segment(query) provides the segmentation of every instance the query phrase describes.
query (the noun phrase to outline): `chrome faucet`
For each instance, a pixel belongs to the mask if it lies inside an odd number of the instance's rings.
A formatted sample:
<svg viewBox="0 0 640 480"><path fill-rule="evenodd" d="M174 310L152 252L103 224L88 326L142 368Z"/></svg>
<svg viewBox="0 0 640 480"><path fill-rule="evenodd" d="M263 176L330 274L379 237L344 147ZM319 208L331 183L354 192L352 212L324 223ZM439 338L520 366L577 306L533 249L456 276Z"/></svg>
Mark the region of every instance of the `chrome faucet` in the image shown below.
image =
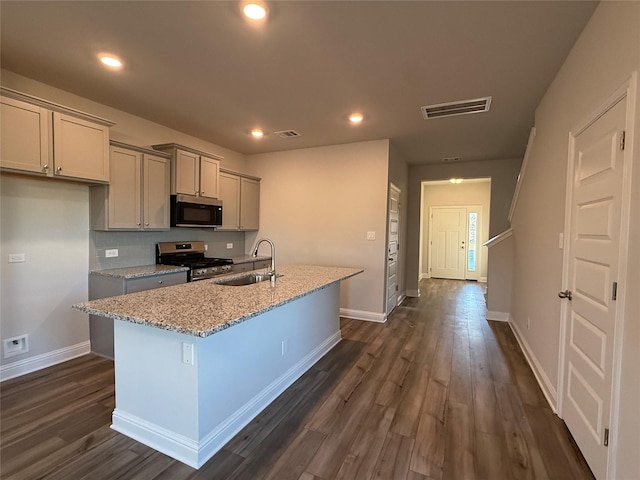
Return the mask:
<svg viewBox="0 0 640 480"><path fill-rule="evenodd" d="M276 276L275 255L275 246L273 242L269 239L263 238L264 239L259 239L256 243L251 255L254 257L257 257L259 247L261 243L266 242L270 245L271 253L271 258L269 272L268 270L267 275L270 275L270 280L272 285L275 285Z"/></svg>

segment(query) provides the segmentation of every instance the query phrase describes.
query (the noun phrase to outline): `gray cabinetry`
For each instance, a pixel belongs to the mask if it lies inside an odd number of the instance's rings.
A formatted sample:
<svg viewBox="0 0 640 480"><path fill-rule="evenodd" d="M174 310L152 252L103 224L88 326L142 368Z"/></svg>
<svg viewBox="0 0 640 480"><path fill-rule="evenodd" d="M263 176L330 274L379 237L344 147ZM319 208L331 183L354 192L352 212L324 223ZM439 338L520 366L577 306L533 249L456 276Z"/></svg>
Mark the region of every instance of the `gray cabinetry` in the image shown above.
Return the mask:
<svg viewBox="0 0 640 480"><path fill-rule="evenodd" d="M91 188L91 226L93 230L170 230L170 155L113 141L111 141L111 181L109 185L95 186Z"/></svg>
<svg viewBox="0 0 640 480"><path fill-rule="evenodd" d="M270 260L265 260L252 261L235 264L232 267L232 273L240 273L255 270L269 268L270 266Z"/></svg>
<svg viewBox="0 0 640 480"><path fill-rule="evenodd" d="M259 229L260 178L250 177L222 169L220 172L220 199L223 203L223 224L217 230L250 231Z"/></svg>
<svg viewBox="0 0 640 480"><path fill-rule="evenodd" d="M0 167L6 170L48 177L86 181L94 183L105 183L109 181L109 128L113 122L5 88L1 88L0 113L2 120L2 129L0 129Z"/></svg>
<svg viewBox="0 0 640 480"><path fill-rule="evenodd" d="M128 278L120 276L104 275L94 271L89 277L89 301L108 297L137 292L186 283L187 279L187 271L176 272ZM108 318L89 315L91 351L98 355L113 359L113 320Z"/></svg>
<svg viewBox="0 0 640 480"><path fill-rule="evenodd" d="M171 154L171 194L180 194L218 199L219 195L219 177L220 161L223 157L209 153L203 152L181 145L171 143L167 144L153 145L153 149Z"/></svg>

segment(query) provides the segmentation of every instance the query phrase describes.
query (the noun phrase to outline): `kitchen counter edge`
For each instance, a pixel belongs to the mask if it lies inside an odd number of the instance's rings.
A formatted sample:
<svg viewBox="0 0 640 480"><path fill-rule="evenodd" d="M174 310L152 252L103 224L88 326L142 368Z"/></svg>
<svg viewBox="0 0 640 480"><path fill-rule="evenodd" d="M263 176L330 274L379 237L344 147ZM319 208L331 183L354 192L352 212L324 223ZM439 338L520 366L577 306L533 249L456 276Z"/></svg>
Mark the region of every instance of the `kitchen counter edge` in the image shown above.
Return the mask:
<svg viewBox="0 0 640 480"><path fill-rule="evenodd" d="M214 284L215 280L195 282L75 304L72 309L95 315L203 338L219 332L271 310L363 272L362 268L336 267L326 267L303 265L286 265L277 270L285 275L277 280L275 290L271 289L268 281L241 287L231 287ZM185 313L181 316L179 311L181 298L188 312L196 308L202 314L195 318L187 318ZM211 293L219 295L211 310Z"/></svg>

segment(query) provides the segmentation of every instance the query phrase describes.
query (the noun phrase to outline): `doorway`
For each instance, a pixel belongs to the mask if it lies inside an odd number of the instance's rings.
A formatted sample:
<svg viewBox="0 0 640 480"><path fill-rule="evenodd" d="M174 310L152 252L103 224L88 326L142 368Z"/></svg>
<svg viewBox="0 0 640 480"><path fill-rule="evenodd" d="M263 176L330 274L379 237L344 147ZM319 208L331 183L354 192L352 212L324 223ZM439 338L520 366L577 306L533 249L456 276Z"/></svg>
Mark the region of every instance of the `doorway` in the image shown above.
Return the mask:
<svg viewBox="0 0 640 480"><path fill-rule="evenodd" d="M461 183L453 184L448 180L422 182L419 264L419 278L449 278L473 280L486 283L487 269L487 247L483 246L489 235L489 217L491 198L491 178L476 178L464 179ZM440 229L436 234L435 229Z"/></svg>
<svg viewBox="0 0 640 480"><path fill-rule="evenodd" d="M621 335L625 296L624 283L617 284L626 276L627 243L629 224L630 188L629 177L631 158L625 149L625 132L629 121L627 111L628 91L624 89L616 95L613 95L598 113L593 115L570 136L570 151L567 190L567 205L565 230L568 241L564 254L563 285L566 289L558 294L565 299L562 306L562 335L560 355L559 411L597 479L614 478L612 452L616 451L615 436L609 434L616 431L621 349Z"/></svg>
<svg viewBox="0 0 640 480"><path fill-rule="evenodd" d="M482 218L482 206L450 207L430 207L429 226L430 237L429 242L430 251L429 268L430 277L461 280L478 280L478 262L479 258L478 243L480 225Z"/></svg>
<svg viewBox="0 0 640 480"><path fill-rule="evenodd" d="M386 315L388 316L398 304L398 258L399 236L400 208L400 190L394 184L390 184L389 192L387 250L387 284Z"/></svg>

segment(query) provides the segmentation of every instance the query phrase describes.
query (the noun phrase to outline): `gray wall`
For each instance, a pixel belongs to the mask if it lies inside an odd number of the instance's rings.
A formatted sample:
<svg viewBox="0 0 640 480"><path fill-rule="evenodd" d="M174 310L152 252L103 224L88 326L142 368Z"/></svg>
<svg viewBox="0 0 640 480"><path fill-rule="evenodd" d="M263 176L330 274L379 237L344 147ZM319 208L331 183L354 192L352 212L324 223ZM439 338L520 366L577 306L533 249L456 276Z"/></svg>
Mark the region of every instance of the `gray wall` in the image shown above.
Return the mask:
<svg viewBox="0 0 640 480"><path fill-rule="evenodd" d="M640 69L640 2L601 2L536 110L536 135L527 166L513 220L515 248L515 278L511 312L512 318L541 369L539 376L547 381L550 388L556 388L558 378L561 310L557 292L562 289L562 268L563 250L558 247L558 234L564 231L566 184L569 134L607 99L615 90ZM627 278L618 279L625 292L619 291L619 300L625 295L622 354L619 428L613 428L610 451L618 453L617 472L612 478L626 479L637 478L640 471L640 389L637 382L640 377L640 257L640 109L640 97L636 92L635 115L635 131L628 132L628 148L633 156L628 269ZM530 329L526 328L530 317Z"/></svg>
<svg viewBox="0 0 640 480"><path fill-rule="evenodd" d="M241 232L216 232L212 230L192 228L174 228L169 231L161 232L111 232L89 231L89 269L92 270L154 264L156 243L170 241L192 241L199 240L204 241L208 248L205 256L228 258L234 256L244 255L245 247L245 234ZM119 257L105 258L105 249L118 249ZM233 249L227 249L227 243L233 243Z"/></svg>
<svg viewBox="0 0 640 480"><path fill-rule="evenodd" d="M508 215L522 159L505 159L503 160L490 160L474 162L446 163L423 165L410 165L409 170L408 218L407 243L406 288L413 295L417 294L419 273L420 212L421 208L421 185L423 181L445 180L453 177L468 178L491 178L491 201L489 234L490 238L509 228Z"/></svg>

